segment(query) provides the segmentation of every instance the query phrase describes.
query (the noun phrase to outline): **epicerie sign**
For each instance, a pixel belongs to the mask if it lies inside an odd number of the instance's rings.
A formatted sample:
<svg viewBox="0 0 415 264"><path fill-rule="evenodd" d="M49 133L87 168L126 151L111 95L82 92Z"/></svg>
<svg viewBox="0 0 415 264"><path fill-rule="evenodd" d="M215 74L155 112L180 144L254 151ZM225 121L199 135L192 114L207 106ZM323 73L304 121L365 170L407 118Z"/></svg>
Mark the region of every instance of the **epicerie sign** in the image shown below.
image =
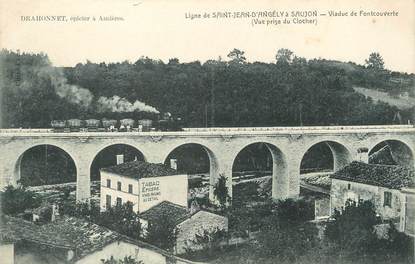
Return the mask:
<svg viewBox="0 0 415 264"><path fill-rule="evenodd" d="M150 181L142 182L141 185L141 193L142 201L144 202L157 201L161 195L160 186L160 181L158 180L153 180L155 181Z"/></svg>

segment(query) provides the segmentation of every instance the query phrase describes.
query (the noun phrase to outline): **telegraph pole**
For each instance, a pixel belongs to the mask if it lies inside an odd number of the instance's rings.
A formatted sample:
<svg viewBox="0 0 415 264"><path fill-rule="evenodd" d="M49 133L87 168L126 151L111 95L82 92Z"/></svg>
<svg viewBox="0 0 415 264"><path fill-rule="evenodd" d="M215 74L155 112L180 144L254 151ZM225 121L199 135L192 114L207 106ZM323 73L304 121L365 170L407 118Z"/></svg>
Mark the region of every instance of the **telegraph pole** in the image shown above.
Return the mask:
<svg viewBox="0 0 415 264"><path fill-rule="evenodd" d="M208 105L206 102L205 107L205 126L207 129L208 125Z"/></svg>
<svg viewBox="0 0 415 264"><path fill-rule="evenodd" d="M303 126L302 115L302 103L300 103L299 106L299 116L300 126Z"/></svg>
<svg viewBox="0 0 415 264"><path fill-rule="evenodd" d="M215 95L214 78L214 70L212 67L211 72L211 127L214 127L215 125Z"/></svg>

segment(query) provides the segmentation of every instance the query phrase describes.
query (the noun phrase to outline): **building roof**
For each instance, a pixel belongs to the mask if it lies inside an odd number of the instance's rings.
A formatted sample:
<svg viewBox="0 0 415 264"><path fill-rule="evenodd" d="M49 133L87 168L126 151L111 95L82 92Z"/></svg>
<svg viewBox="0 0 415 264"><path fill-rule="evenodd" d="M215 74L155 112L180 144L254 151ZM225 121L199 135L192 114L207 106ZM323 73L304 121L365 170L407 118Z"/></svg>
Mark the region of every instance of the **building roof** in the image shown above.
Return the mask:
<svg viewBox="0 0 415 264"><path fill-rule="evenodd" d="M49 233L62 241L68 241L73 246L75 246L76 252L76 256L80 258L100 249L113 242L120 240L122 238L119 234L99 225L77 218L69 217L63 217L58 220L42 226L42 231Z"/></svg>
<svg viewBox="0 0 415 264"><path fill-rule="evenodd" d="M400 166L383 165L375 164L368 164L360 162L354 161L340 170L331 175L331 178L378 186L394 189L400 189L404 187L415 187L415 176L414 169L409 168Z"/></svg>
<svg viewBox="0 0 415 264"><path fill-rule="evenodd" d="M9 215L0 215L0 242L12 243L24 240L44 245L48 247L61 248L75 251L75 256L73 260L77 260L100 249L109 244L115 241L122 241L136 245L142 248L146 248L170 258L175 259L183 263L198 263L175 256L168 252L148 243L130 238L112 231L106 228L83 220L78 218L68 217L64 217L52 223L41 226L17 217L8 216Z"/></svg>
<svg viewBox="0 0 415 264"><path fill-rule="evenodd" d="M173 203L168 201L163 201L140 214L139 216L141 219L149 221L149 222L158 221L166 216L170 219L176 224L180 223L192 215L186 207L179 205Z"/></svg>
<svg viewBox="0 0 415 264"><path fill-rule="evenodd" d="M117 165L101 169L103 171L104 171L129 177L138 179L143 178L156 177L176 175L179 173L177 171L165 165L160 163L158 164L141 161L133 161L131 162L127 162Z"/></svg>
<svg viewBox="0 0 415 264"><path fill-rule="evenodd" d="M301 177L301 183L303 183L315 186L320 187L324 189L330 190L331 186L331 180L330 178L331 174L329 173L324 173L320 174L304 175L305 176Z"/></svg>
<svg viewBox="0 0 415 264"><path fill-rule="evenodd" d="M53 222L42 225L38 225L20 218L3 215L1 219L0 228L0 240L14 242L23 240L58 248L64 248L74 250L75 254L75 258L81 258L113 242L122 239L119 234L101 226L77 218L69 217L63 217Z"/></svg>

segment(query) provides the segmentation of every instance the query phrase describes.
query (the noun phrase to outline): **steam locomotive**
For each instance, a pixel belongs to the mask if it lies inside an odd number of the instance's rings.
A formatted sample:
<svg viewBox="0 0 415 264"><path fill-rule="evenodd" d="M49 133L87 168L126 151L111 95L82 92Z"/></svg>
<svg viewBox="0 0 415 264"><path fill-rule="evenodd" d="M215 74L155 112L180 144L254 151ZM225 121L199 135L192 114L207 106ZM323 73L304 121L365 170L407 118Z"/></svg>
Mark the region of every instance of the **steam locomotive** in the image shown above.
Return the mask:
<svg viewBox="0 0 415 264"><path fill-rule="evenodd" d="M97 119L91 119L83 120L79 119L59 120L51 120L51 126L54 132L138 132L161 131L182 131L183 124L181 118L173 118L170 113L164 113L161 118L153 120L151 119L141 119L136 121L130 118L120 119L122 120L102 118L101 120Z"/></svg>

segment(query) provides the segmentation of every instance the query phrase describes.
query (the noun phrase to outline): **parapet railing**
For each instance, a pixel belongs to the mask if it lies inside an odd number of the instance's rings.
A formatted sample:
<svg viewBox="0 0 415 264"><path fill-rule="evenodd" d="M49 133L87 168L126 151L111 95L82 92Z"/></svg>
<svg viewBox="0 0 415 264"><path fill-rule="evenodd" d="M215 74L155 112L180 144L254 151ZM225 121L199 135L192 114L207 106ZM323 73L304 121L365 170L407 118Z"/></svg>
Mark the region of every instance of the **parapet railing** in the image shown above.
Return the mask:
<svg viewBox="0 0 415 264"><path fill-rule="evenodd" d="M40 128L36 129L28 128L9 128L7 129L0 129L0 133L44 133L53 132L53 129L45 128L46 129Z"/></svg>
<svg viewBox="0 0 415 264"><path fill-rule="evenodd" d="M310 126L288 127L229 127L231 128L223 127L199 128L183 128L184 131L189 132L207 132L216 131L220 132L221 131L284 131L291 130L289 131L298 130L356 130L379 129L402 129L415 128L415 125L368 125L366 126Z"/></svg>
<svg viewBox="0 0 415 264"><path fill-rule="evenodd" d="M269 132L276 131L274 132L297 131L335 131L344 130L348 131L353 130L384 130L415 129L415 125L368 125L366 126L316 126L282 127L221 127L199 128L183 128L183 131L157 131L139 132L135 130L128 132L111 132L107 131L99 132L92 132L93 133L138 133L143 134L160 133L164 133L168 134L173 133L183 133L185 134L195 132L261 132ZM10 134L33 133L56 133L53 129L49 128L38 128L34 129L20 128L11 128L9 129L0 129L0 134ZM80 132L62 132L65 133L92 133L85 131Z"/></svg>

